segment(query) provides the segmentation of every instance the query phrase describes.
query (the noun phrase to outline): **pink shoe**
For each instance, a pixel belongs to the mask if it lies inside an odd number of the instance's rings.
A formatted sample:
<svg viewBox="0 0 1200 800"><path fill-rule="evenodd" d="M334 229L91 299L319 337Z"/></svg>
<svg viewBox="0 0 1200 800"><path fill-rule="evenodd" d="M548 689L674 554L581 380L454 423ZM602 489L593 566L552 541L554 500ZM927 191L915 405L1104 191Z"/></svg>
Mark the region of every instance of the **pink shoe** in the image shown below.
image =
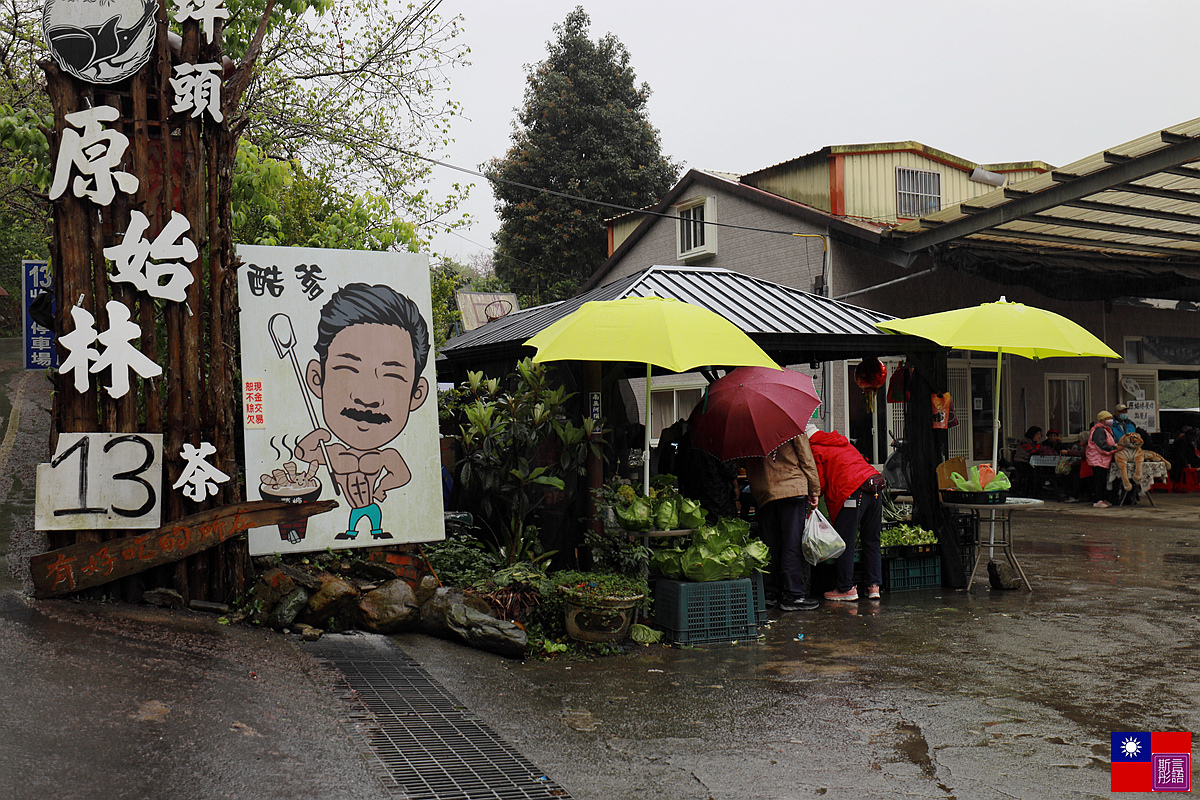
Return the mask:
<svg viewBox="0 0 1200 800"><path fill-rule="evenodd" d="M1110 508L1111 504L1103 500L1093 503L1093 508Z"/></svg>
<svg viewBox="0 0 1200 800"><path fill-rule="evenodd" d="M868 599L879 599L881 596L881 588L877 585L871 585L867 587L867 595Z"/></svg>
<svg viewBox="0 0 1200 800"><path fill-rule="evenodd" d="M830 591L824 593L825 599L831 601L856 601L859 599L856 587L852 587L846 592Z"/></svg>

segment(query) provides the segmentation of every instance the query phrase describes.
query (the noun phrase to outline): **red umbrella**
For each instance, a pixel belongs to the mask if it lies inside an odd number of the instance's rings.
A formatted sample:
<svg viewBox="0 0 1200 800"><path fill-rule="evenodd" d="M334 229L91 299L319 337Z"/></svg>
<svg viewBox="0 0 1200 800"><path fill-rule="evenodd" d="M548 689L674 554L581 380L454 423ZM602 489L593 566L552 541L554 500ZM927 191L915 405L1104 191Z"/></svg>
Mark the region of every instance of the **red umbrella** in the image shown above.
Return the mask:
<svg viewBox="0 0 1200 800"><path fill-rule="evenodd" d="M788 369L774 370L758 367L740 367L708 386L707 397L698 404L690 418L692 445L724 460L766 456L791 439L803 432L820 400L811 377Z"/></svg>

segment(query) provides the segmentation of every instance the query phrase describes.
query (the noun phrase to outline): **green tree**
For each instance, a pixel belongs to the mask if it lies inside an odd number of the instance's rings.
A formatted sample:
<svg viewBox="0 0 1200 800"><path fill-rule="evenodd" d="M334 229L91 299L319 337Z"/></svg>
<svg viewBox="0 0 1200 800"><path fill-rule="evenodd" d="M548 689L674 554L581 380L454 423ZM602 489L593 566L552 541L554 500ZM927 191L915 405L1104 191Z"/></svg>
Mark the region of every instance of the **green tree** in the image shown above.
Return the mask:
<svg viewBox="0 0 1200 800"><path fill-rule="evenodd" d="M450 228L462 221L448 219L465 191L456 185L451 196L435 200L420 186L431 166L418 156L438 151L449 143L449 125L459 108L448 96L447 68L463 62L468 49L457 42L460 18L439 16L440 0L424 0L402 7L365 0L336 4L329 0L228 0L229 15L222 36L226 55L238 63L250 55L261 22L266 25L256 65L233 124L242 136L235 171L234 209L237 241L361 249L416 249L421 243L418 231L436 220ZM42 36L40 0L9 0L12 14L0 18L0 169L10 180L0 187L0 226L10 233L31 230L34 238L23 237L21 251L45 251L46 192L51 178L46 130L53 126L38 60L48 57ZM13 225L14 213L27 224Z"/></svg>
<svg viewBox="0 0 1200 800"><path fill-rule="evenodd" d="M520 110L507 154L482 166L489 177L637 209L652 204L671 187L680 168L661 153L659 134L647 119L648 84L638 84L626 48L611 32L595 42L587 37L591 19L579 6L555 30L558 38L548 44L548 59L528 69L524 107ZM523 188L509 183L493 182L501 228L494 234L496 274L516 290L523 302L543 303L571 296L607 256L605 220L613 210Z"/></svg>
<svg viewBox="0 0 1200 800"><path fill-rule="evenodd" d="M439 351L452 334L461 318L456 299L456 293L460 291L493 292L505 292L509 291L490 269L490 263L461 264L449 258L444 258L430 265L431 296L433 315L432 327L435 339L435 349Z"/></svg>

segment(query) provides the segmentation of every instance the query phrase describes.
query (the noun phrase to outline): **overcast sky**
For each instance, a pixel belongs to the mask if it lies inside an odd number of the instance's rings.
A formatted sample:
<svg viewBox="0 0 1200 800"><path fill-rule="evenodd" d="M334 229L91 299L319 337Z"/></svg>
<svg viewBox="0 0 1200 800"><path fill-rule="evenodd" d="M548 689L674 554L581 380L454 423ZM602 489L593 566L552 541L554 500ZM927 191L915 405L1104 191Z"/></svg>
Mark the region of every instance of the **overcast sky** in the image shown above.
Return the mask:
<svg viewBox="0 0 1200 800"><path fill-rule="evenodd" d="M1095 0L1009 0L1003 4L942 0L872 1L756 0L661 3L644 0L606 0L582 4L592 19L591 39L612 32L628 48L638 80L650 84L649 119L661 134L663 152L688 167L745 173L836 144L915 140L977 163L1042 160L1057 166L1200 115L1199 3L1194 0L1146 0L1136 3ZM462 15L472 64L449 73L452 97L464 106L445 160L472 169L505 152L525 86L525 66L545 59L547 41L579 0L444 0L442 13ZM478 220L470 229L434 236L433 251L461 259L490 248L497 223L487 182L435 166L432 189L445 192L454 181L474 181L471 199L460 208Z"/></svg>

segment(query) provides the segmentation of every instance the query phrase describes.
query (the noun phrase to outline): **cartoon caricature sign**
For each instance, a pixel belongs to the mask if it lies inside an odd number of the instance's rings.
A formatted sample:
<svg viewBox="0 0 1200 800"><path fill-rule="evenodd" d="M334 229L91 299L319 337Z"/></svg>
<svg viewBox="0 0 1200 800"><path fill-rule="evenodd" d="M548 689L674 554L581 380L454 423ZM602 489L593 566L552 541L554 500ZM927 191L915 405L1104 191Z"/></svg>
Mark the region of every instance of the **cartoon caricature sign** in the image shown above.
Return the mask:
<svg viewBox="0 0 1200 800"><path fill-rule="evenodd" d="M79 79L96 84L111 84L127 79L138 72L148 61L154 46L157 28L155 16L158 6L157 0L108 0L102 3L91 0L46 0L43 9L43 32L50 51L60 68Z"/></svg>
<svg viewBox="0 0 1200 800"><path fill-rule="evenodd" d="M242 346L242 389L248 499L281 499L292 503L335 498L340 507L295 525L253 529L248 536L251 555L311 551L438 540L444 537L432 343L428 323L431 318L427 258L416 254L240 246L237 251L245 263L238 271Z"/></svg>

